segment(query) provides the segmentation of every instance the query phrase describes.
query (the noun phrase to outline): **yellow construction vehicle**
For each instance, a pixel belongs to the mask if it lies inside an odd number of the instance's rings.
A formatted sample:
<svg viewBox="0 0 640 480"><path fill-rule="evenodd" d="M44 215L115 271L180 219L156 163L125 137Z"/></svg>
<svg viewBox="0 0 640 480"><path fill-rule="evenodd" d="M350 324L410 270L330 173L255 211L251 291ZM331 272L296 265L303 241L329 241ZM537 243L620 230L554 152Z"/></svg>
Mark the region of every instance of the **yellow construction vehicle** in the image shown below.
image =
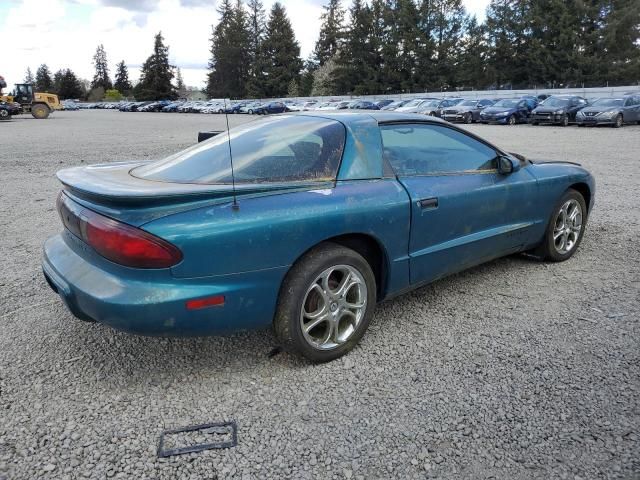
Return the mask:
<svg viewBox="0 0 640 480"><path fill-rule="evenodd" d="M2 94L0 86L0 100L9 103L17 102L21 107L21 113L31 113L34 118L39 119L46 119L53 111L63 109L60 103L57 95L49 93L34 93L32 84L16 84L14 94L6 95ZM5 84L4 79L1 78L0 85Z"/></svg>

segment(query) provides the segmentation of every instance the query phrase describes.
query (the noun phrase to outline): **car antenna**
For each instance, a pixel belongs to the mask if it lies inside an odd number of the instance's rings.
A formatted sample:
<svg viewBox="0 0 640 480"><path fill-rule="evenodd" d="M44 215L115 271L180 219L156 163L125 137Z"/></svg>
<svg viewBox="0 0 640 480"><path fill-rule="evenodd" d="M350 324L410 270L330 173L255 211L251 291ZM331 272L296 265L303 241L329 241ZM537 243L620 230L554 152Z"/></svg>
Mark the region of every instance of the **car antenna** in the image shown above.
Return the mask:
<svg viewBox="0 0 640 480"><path fill-rule="evenodd" d="M238 210L239 206L237 202L237 197L236 193L235 180L232 152L228 114L227 103L227 99L225 98L223 99L224 105L224 109L226 122L228 150L229 150L231 171L232 181L232 187L233 199L232 210Z"/></svg>

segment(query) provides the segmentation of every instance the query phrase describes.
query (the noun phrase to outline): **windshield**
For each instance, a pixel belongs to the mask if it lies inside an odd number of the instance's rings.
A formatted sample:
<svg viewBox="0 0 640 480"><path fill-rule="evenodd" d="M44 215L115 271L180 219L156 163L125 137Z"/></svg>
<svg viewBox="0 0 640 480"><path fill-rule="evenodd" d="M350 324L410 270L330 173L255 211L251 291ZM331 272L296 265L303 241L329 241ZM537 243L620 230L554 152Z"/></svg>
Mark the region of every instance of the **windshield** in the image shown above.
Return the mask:
<svg viewBox="0 0 640 480"><path fill-rule="evenodd" d="M599 99L594 102L592 106L607 107L622 106L624 102L624 99L614 98L602 98L604 99Z"/></svg>
<svg viewBox="0 0 640 480"><path fill-rule="evenodd" d="M472 107L477 105L478 101L476 100L465 100L458 104L460 106L470 106Z"/></svg>
<svg viewBox="0 0 640 480"><path fill-rule="evenodd" d="M281 182L294 181L325 181L335 179L345 143L345 127L337 121L322 118L295 116L278 116L246 124L231 130L230 134L235 183ZM130 173L137 177L155 181L206 184L228 184L232 182L228 140L226 132L164 159L136 168Z"/></svg>
<svg viewBox="0 0 640 480"><path fill-rule="evenodd" d="M495 107L500 107L511 108L516 107L519 101L511 99L511 100L505 99L507 100L501 100L497 102L492 106Z"/></svg>
<svg viewBox="0 0 640 480"><path fill-rule="evenodd" d="M419 105L423 100L419 99L415 99L417 100L412 100L405 104L404 107L414 107Z"/></svg>
<svg viewBox="0 0 640 480"><path fill-rule="evenodd" d="M556 97L548 97L544 102L544 106L547 107L558 107L565 106L569 103L569 99Z"/></svg>

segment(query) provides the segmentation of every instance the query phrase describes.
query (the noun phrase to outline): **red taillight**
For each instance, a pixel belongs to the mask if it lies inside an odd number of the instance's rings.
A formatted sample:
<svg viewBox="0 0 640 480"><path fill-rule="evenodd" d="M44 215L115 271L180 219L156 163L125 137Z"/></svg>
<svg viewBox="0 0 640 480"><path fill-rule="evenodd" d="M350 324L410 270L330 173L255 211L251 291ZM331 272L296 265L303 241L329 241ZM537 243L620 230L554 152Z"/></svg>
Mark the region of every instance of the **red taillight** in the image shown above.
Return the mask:
<svg viewBox="0 0 640 480"><path fill-rule="evenodd" d="M114 220L82 207L70 201L64 194L60 196L58 206L63 222L71 232L80 237L102 256L116 263L130 267L139 268L168 268L174 266L182 260L182 254L177 247L143 230Z"/></svg>
<svg viewBox="0 0 640 480"><path fill-rule="evenodd" d="M195 310L215 306L224 306L225 298L222 294L217 296L197 299L188 300L186 303L186 308L189 310Z"/></svg>

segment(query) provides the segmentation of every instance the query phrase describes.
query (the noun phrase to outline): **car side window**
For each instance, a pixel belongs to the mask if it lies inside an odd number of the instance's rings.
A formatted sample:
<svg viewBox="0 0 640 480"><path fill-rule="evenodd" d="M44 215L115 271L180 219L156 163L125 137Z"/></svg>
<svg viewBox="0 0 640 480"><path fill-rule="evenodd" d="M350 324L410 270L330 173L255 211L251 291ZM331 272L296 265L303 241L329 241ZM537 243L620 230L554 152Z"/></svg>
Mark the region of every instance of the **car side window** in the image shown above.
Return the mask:
<svg viewBox="0 0 640 480"><path fill-rule="evenodd" d="M429 124L396 124L380 126L385 157L391 165L397 175L403 176L451 174L490 171L496 168L496 151L483 143L461 132L445 126Z"/></svg>

